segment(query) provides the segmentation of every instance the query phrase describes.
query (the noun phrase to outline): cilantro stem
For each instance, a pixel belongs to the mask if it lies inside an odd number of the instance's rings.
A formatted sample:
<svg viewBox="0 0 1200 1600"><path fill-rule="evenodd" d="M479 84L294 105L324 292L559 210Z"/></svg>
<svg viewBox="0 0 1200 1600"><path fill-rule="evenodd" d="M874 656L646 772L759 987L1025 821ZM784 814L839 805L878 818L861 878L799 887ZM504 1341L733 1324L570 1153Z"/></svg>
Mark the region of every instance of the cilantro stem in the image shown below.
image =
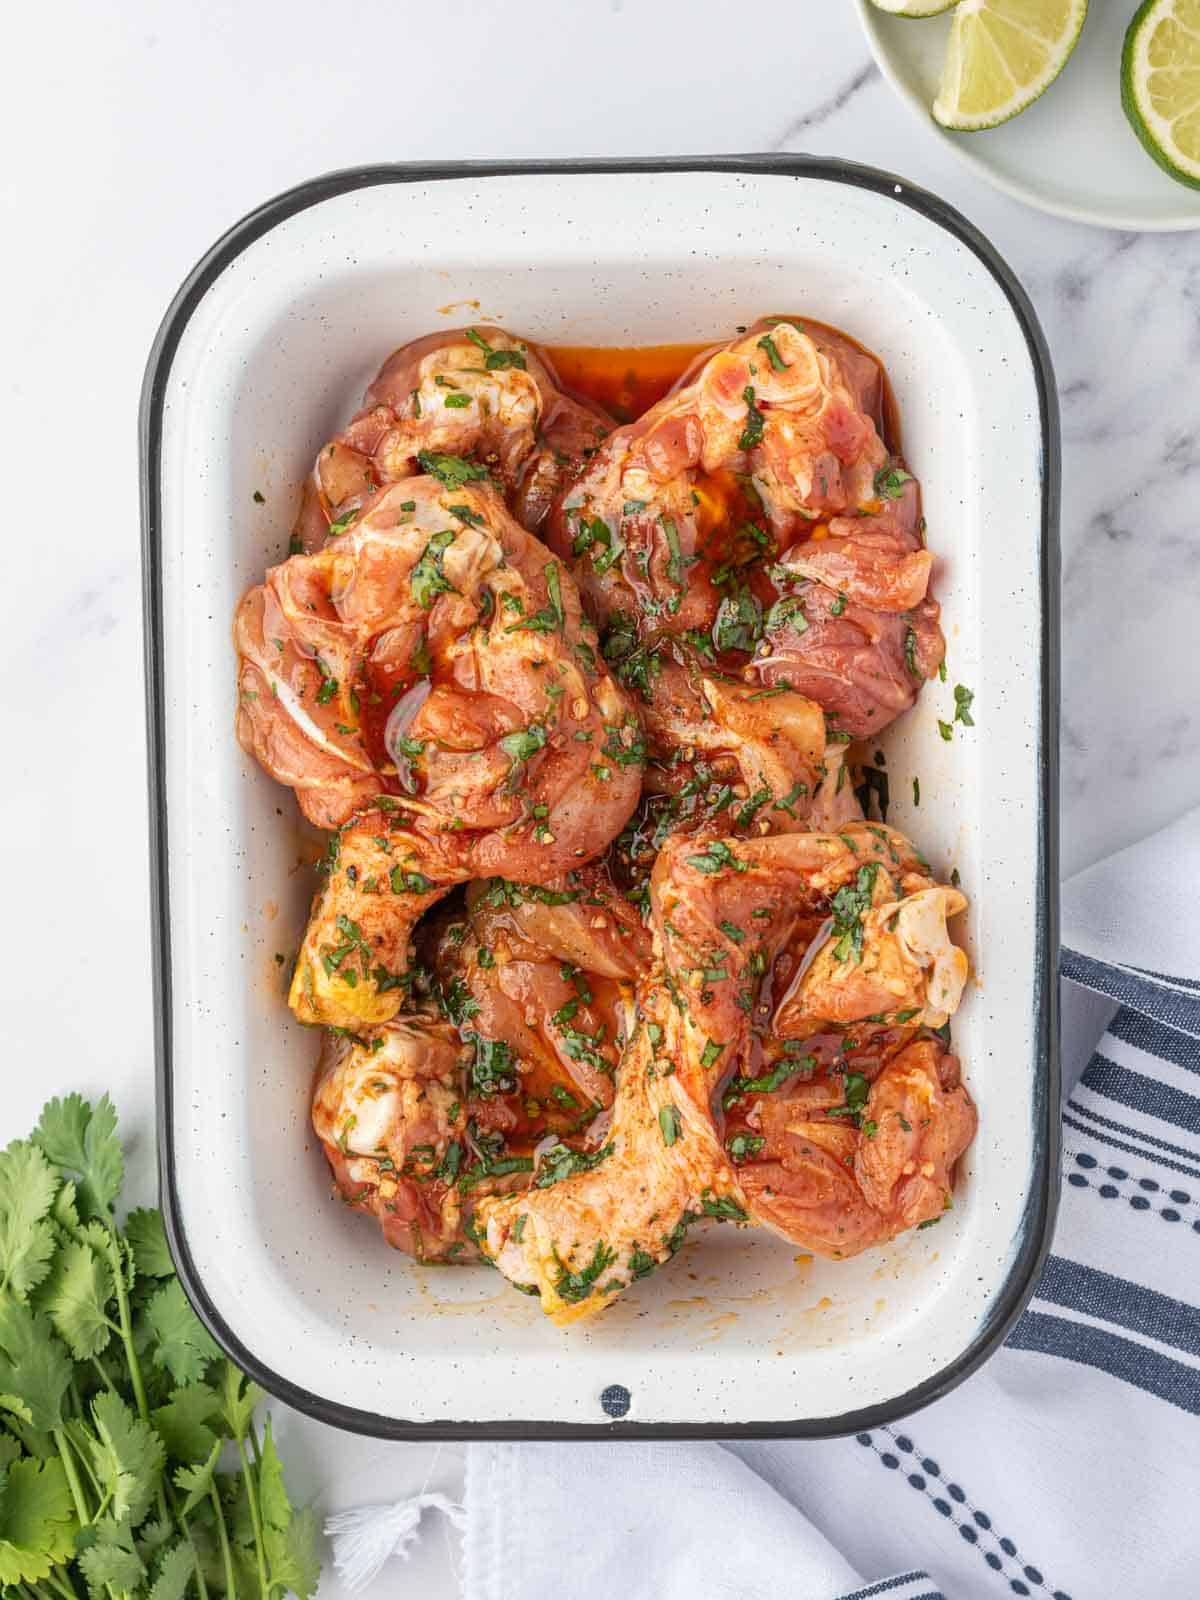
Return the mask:
<svg viewBox="0 0 1200 1600"><path fill-rule="evenodd" d="M107 1244L118 1306L119 1330L139 1415L142 1421L149 1425L149 1409L139 1361L133 1339L132 1324L126 1279L126 1264L121 1246L110 1223Z"/></svg>
<svg viewBox="0 0 1200 1600"><path fill-rule="evenodd" d="M218 1491L215 1482L210 1484L209 1492L215 1516L225 1578L227 1597L235 1596L237 1591L234 1577L231 1552L225 1518Z"/></svg>
<svg viewBox="0 0 1200 1600"><path fill-rule="evenodd" d="M106 1370L97 1358L93 1356L89 1358L92 1365L103 1384L109 1391L115 1394L119 1392Z"/></svg>
<svg viewBox="0 0 1200 1600"><path fill-rule="evenodd" d="M85 1452L76 1443L74 1447L77 1457L77 1465L82 1466L84 1479L98 1501L101 1497L102 1490L96 1473Z"/></svg>
<svg viewBox="0 0 1200 1600"><path fill-rule="evenodd" d="M63 1428L59 1426L52 1429L52 1436L64 1469L71 1495L81 1527L89 1524L91 1519L76 1468L75 1460Z"/></svg>
<svg viewBox="0 0 1200 1600"><path fill-rule="evenodd" d="M73 1585L52 1570L47 1574L47 1579L65 1600L79 1600L78 1594Z"/></svg>
<svg viewBox="0 0 1200 1600"><path fill-rule="evenodd" d="M62 1595L62 1600L78 1600L78 1591L72 1583L65 1578L59 1578L59 1574L52 1570L46 1573L46 1581L51 1582L56 1590Z"/></svg>
<svg viewBox="0 0 1200 1600"><path fill-rule="evenodd" d="M193 1556L194 1570L198 1590L199 1600L208 1600L208 1591L199 1553L195 1544L188 1519L177 1511L175 1496L169 1482L166 1487L169 1500L171 1517L180 1528ZM159 1487L159 1502L160 1508L165 1504L162 1486ZM164 1514L160 1509L160 1516Z"/></svg>
<svg viewBox="0 0 1200 1600"><path fill-rule="evenodd" d="M262 1600L270 1600L271 1589L268 1584L260 1511L254 1474L247 1456L243 1439L238 1438L237 1443L238 1454L245 1482L254 1536L257 1566ZM254 1438L255 1455L258 1455L257 1442Z"/></svg>

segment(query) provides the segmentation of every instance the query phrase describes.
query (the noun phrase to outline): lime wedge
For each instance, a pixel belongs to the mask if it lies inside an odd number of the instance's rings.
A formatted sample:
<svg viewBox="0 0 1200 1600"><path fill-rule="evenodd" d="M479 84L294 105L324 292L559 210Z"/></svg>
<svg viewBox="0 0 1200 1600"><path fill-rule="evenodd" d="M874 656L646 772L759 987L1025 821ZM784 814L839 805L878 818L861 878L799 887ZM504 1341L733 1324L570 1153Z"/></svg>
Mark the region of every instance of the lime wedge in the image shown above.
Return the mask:
<svg viewBox="0 0 1200 1600"><path fill-rule="evenodd" d="M938 95L933 106L933 117L947 129L970 130L992 128L1012 118L1039 97L1058 76L1076 45L1087 11L1087 0L961 0L953 19Z"/></svg>
<svg viewBox="0 0 1200 1600"><path fill-rule="evenodd" d="M960 1L958 0L871 0L871 4L877 9L891 15L909 18L922 18L942 14Z"/></svg>
<svg viewBox="0 0 1200 1600"><path fill-rule="evenodd" d="M1145 0L1131 21L1125 37L1121 71L1122 102L1128 118L1143 145L1156 162L1181 183L1200 189L1200 0Z"/></svg>

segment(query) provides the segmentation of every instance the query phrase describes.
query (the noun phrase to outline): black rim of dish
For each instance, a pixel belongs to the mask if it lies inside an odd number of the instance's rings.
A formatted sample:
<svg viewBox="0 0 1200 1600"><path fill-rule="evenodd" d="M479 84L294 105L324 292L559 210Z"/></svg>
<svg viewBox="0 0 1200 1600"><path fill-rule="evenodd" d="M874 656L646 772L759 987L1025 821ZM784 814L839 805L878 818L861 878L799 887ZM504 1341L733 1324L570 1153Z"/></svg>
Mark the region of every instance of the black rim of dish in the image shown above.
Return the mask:
<svg viewBox="0 0 1200 1600"><path fill-rule="evenodd" d="M201 1320L228 1355L264 1389L298 1410L349 1431L394 1439L827 1438L868 1430L908 1415L949 1392L996 1351L1031 1297L1050 1244L1057 1203L1059 1154L1058 899L1059 517L1060 463L1057 397L1050 359L1035 312L1017 278L984 235L945 201L885 171L831 158L755 154L671 159L478 162L373 165L329 173L286 191L248 214L213 245L185 280L163 318L149 357L142 390L139 424L158 1149L161 1202L168 1236L182 1285ZM668 173L704 172L815 179L883 193L942 227L981 260L1003 291L1026 341L1038 391L1042 438L1040 793L1035 974L1035 1058L1033 1174L1018 1240L1005 1281L967 1348L933 1377L885 1402L834 1417L746 1423L558 1422L552 1419L409 1421L343 1405L297 1385L278 1374L235 1334L215 1307L197 1273L181 1219L175 1176L171 1042L172 990L168 865L161 575L161 447L164 398L171 367L186 324L215 280L253 242L299 211L346 193L382 185L503 176Z"/></svg>

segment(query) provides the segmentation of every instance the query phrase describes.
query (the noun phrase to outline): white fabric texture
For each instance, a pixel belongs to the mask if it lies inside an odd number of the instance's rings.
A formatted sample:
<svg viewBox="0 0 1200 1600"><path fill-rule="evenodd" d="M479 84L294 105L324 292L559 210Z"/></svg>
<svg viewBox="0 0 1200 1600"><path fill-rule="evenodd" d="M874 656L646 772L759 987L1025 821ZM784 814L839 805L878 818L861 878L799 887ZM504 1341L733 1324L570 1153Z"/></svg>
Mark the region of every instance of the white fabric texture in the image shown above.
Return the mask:
<svg viewBox="0 0 1200 1600"><path fill-rule="evenodd" d="M792 1600L991 1600L1014 1595L1044 1600L1179 1600L1197 1593L1194 1528L1200 1466L1200 932L1188 902L1200 880L1200 812L1081 875L1064 887L1062 972L1117 1003L1099 1043L1066 1039L1064 1056L1088 1061L1063 1103L1063 1195L1053 1249L1033 1299L1001 1352L949 1396L900 1424L829 1442L477 1444L467 1450L465 1600L524 1600L554 1590L577 1600L788 1597Z"/></svg>
<svg viewBox="0 0 1200 1600"><path fill-rule="evenodd" d="M803 1583L786 1591L798 1600L839 1595L857 1586L856 1572L815 1527L741 1461L716 1444L615 1443L471 1445L467 1455L467 1507L466 1591L471 1600L505 1600L549 1592L552 1586L573 1600L644 1594L670 1600L780 1600L779 1574L803 1575ZM720 1519L723 1557L714 1563L714 1538L694 1536L697 1522L706 1516ZM563 1521L544 1520L550 1509Z"/></svg>
<svg viewBox="0 0 1200 1600"><path fill-rule="evenodd" d="M407 1560L418 1537L422 1514L428 1510L439 1510L453 1526L465 1532L465 1509L440 1492L425 1492L391 1504L370 1505L334 1514L326 1520L325 1530L333 1542L335 1568L348 1589L355 1592L370 1583L388 1559L394 1556Z"/></svg>

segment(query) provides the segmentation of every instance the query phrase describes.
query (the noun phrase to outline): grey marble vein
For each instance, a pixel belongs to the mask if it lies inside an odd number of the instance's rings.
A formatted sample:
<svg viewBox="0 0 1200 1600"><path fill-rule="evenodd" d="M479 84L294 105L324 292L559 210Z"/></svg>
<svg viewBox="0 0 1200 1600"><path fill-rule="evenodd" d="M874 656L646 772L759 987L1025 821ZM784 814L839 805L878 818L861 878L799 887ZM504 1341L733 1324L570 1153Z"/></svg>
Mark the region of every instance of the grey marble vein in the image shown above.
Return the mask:
<svg viewBox="0 0 1200 1600"><path fill-rule="evenodd" d="M857 71L831 95L809 110L796 115L770 147L774 150L783 150L801 133L824 124L854 101L867 85L880 78L878 69L873 62L868 62Z"/></svg>

